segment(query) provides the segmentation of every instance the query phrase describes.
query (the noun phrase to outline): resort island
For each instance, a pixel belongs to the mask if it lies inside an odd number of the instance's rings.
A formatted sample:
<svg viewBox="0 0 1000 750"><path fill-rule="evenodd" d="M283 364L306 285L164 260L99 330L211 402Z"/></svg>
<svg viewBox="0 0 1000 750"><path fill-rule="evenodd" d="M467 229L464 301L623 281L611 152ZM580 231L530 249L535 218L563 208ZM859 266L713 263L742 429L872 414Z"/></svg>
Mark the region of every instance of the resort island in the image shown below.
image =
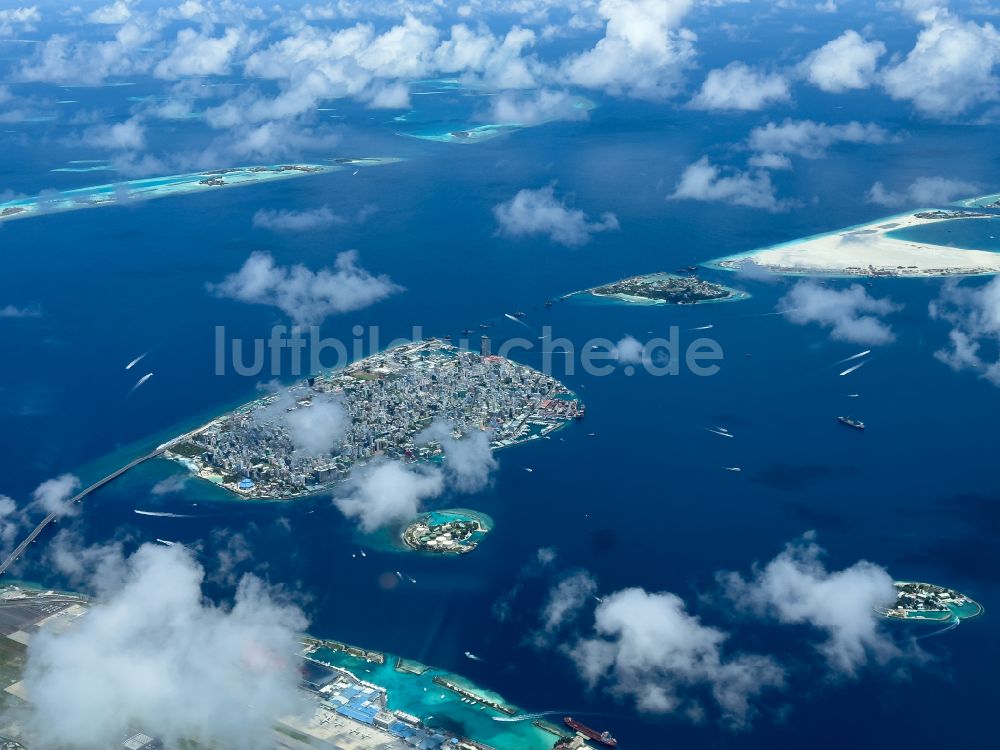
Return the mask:
<svg viewBox="0 0 1000 750"><path fill-rule="evenodd" d="M610 298L627 303L650 304L667 304L684 305L711 302L734 301L749 298L749 294L723 285L703 280L696 276L664 273L655 273L626 278L615 282L568 295L566 296L588 295L605 298Z"/></svg>
<svg viewBox="0 0 1000 750"><path fill-rule="evenodd" d="M954 590L928 583L918 582L896 581L894 585L897 591L897 601L893 607L875 610L881 615L893 619L924 620L940 622L955 622L982 614L983 609L981 605L963 594Z"/></svg>
<svg viewBox="0 0 1000 750"><path fill-rule="evenodd" d="M446 421L457 438L474 430L490 430L490 448L497 449L537 439L583 416L585 409L574 393L554 378L506 358L466 351L436 338L400 345L243 405L169 444L164 455L187 466L196 476L216 484L245 499L289 499L319 492L348 477L352 467L380 458L409 462L448 461L439 442L421 440L419 435L435 421ZM294 443L297 426L319 426L329 419L342 423L332 449L319 451Z"/></svg>
<svg viewBox="0 0 1000 750"><path fill-rule="evenodd" d="M292 164L247 166L228 168L185 174L145 178L73 189L0 202L0 222L16 219L35 217L60 212L117 205L130 201L160 198L290 179L299 177L343 171L351 167L370 167L399 162L393 157L331 158L331 164Z"/></svg>
<svg viewBox="0 0 1000 750"><path fill-rule="evenodd" d="M492 528L492 519L480 513L464 509L434 511L422 514L403 530L401 537L406 546L413 550L435 554L463 554L473 551Z"/></svg>
<svg viewBox="0 0 1000 750"><path fill-rule="evenodd" d="M705 263L707 267L732 271L755 269L781 275L857 276L862 277L940 277L964 275L994 274L1000 272L1000 253L902 239L898 232L926 225L973 219L1000 219L1000 215L961 209L922 209L917 211L881 219L862 225L734 255Z"/></svg>

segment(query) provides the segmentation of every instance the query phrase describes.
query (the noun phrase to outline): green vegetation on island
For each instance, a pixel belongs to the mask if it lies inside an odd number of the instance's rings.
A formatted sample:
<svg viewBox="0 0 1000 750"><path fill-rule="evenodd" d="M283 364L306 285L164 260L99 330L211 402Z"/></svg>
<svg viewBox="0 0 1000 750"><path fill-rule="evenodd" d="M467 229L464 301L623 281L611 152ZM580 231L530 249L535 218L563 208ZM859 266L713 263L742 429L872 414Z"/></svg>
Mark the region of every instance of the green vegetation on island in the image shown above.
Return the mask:
<svg viewBox="0 0 1000 750"><path fill-rule="evenodd" d="M664 273L656 273L630 277L608 284L588 289L581 293L599 297L612 298L626 303L686 305L711 302L734 301L748 298L750 294L716 283L707 281L696 276Z"/></svg>

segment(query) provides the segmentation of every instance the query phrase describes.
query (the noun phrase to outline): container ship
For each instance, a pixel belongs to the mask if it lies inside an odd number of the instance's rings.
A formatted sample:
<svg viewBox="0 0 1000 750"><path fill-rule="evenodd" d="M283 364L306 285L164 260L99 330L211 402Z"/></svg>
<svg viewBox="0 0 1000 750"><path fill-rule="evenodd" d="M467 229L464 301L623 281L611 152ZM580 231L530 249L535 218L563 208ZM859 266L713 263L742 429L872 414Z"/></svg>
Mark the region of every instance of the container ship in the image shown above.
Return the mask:
<svg viewBox="0 0 1000 750"><path fill-rule="evenodd" d="M850 417L841 416L837 418L840 423L858 430L864 430L865 426L864 422L855 419Z"/></svg>
<svg viewBox="0 0 1000 750"><path fill-rule="evenodd" d="M564 722L570 729L586 737L607 747L616 748L619 742L607 731L599 732L575 720L571 717L565 717Z"/></svg>

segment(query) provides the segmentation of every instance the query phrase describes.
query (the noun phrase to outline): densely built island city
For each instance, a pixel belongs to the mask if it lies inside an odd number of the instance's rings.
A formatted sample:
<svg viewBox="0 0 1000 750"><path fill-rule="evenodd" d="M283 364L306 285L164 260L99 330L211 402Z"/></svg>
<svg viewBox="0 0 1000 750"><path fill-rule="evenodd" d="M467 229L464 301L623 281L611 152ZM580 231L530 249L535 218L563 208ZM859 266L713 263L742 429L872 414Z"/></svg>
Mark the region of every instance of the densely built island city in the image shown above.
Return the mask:
<svg viewBox="0 0 1000 750"><path fill-rule="evenodd" d="M490 447L499 448L538 438L584 415L584 407L574 393L557 380L541 372L502 357L463 350L436 338L397 346L358 361L342 369L314 377L252 402L216 419L169 448L166 455L187 465L196 475L248 499L287 499L317 492L347 478L353 466L380 457L413 462L439 460L443 450L438 442L420 442L417 437L434 422L444 420L461 436L473 430L490 430ZM315 453L294 444L292 431L299 420L336 418L333 409L342 409L346 417L343 433L332 450Z"/></svg>

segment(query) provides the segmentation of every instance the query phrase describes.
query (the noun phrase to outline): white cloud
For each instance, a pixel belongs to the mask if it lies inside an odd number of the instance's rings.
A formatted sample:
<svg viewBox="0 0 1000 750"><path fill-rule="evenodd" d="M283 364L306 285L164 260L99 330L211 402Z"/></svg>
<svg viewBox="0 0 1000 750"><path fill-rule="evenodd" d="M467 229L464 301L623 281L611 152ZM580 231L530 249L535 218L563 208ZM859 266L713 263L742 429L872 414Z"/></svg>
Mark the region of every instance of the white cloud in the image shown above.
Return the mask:
<svg viewBox="0 0 1000 750"><path fill-rule="evenodd" d="M248 575L241 581L231 609L205 602L201 588L204 571L183 548L145 545L126 560L120 560L120 586L94 600L89 612L67 629L40 631L29 643L24 676L30 727L42 745L91 748L116 746L132 727L142 726L171 746L194 740L197 744L253 748L269 746L272 727L277 718L299 710L296 634L306 625L298 608L276 600L261 581Z"/></svg>
<svg viewBox="0 0 1000 750"><path fill-rule="evenodd" d="M0 9L0 38L34 30L37 24L41 22L42 16L37 6L23 6L11 8Z"/></svg>
<svg viewBox="0 0 1000 750"><path fill-rule="evenodd" d="M342 223L343 219L334 214L327 205L314 209L292 210L291 209L277 210L262 209L257 211L253 218L253 226L274 231L316 231L329 228L336 223Z"/></svg>
<svg viewBox="0 0 1000 750"><path fill-rule="evenodd" d="M885 70L882 76L882 84L892 98L912 102L917 110L926 115L941 117L956 116L981 103L997 100L1000 95L1000 82L993 70L1000 61L1000 34L991 23L978 24L958 18L942 7L933 5L918 10L918 18L924 25L913 48L902 61Z"/></svg>
<svg viewBox="0 0 1000 750"><path fill-rule="evenodd" d="M580 639L566 650L589 687L604 686L615 695L633 701L640 711L655 713L685 712L690 716L700 716L703 709L692 693L708 689L727 723L737 727L745 726L753 716L752 701L765 691L783 686L784 670L768 657L744 654L728 656L724 649L727 633L704 624L686 611L684 602L671 592L651 593L639 588L628 588L606 596L596 608L592 635Z"/></svg>
<svg viewBox="0 0 1000 750"><path fill-rule="evenodd" d="M188 27L178 32L175 44L169 56L159 62L153 71L158 78L173 79L189 76L225 75L229 70L232 57L239 44L248 42L245 34L236 28L228 28L222 37L212 37Z"/></svg>
<svg viewBox="0 0 1000 750"><path fill-rule="evenodd" d="M706 110L733 110L746 111L759 110L773 103L788 101L790 97L788 81L783 75L758 71L740 62L734 62L721 69L716 69L709 72L700 90L690 102L692 108Z"/></svg>
<svg viewBox="0 0 1000 750"><path fill-rule="evenodd" d="M726 171L710 163L708 157L704 157L686 168L669 200L693 200L709 202L717 202L776 211L784 210L785 205L777 199L774 186L768 173L761 170L746 172L735 170Z"/></svg>
<svg viewBox="0 0 1000 750"><path fill-rule="evenodd" d="M891 343L895 338L891 327L879 318L902 309L887 298L874 298L858 283L841 290L833 289L813 280L801 280L779 301L777 308L791 322L798 325L816 323L831 330L831 339L874 345Z"/></svg>
<svg viewBox="0 0 1000 750"><path fill-rule="evenodd" d="M0 307L0 319L5 318L25 318L38 317L42 314L38 307L20 307L10 304Z"/></svg>
<svg viewBox="0 0 1000 750"><path fill-rule="evenodd" d="M823 631L827 639L816 646L833 670L851 676L870 659L882 664L900 653L898 648L881 630L874 608L890 606L897 599L892 577L881 567L866 561L859 561L841 571L827 571L821 560L824 551L813 541L815 535L811 533L789 545L776 557L746 580L737 573L720 573L719 578L729 596L738 606L786 624L806 624Z"/></svg>
<svg viewBox="0 0 1000 750"><path fill-rule="evenodd" d="M117 29L113 39L105 41L79 40L67 34L54 34L36 47L33 56L22 64L13 77L21 81L67 84L99 85L111 76L125 76L146 73L154 60L153 55L143 54L142 50L159 37L160 25L145 18L131 18Z"/></svg>
<svg viewBox="0 0 1000 750"><path fill-rule="evenodd" d="M183 490L186 486L190 478L190 475L173 475L160 480L153 485L150 490L151 494L155 496L160 496L177 493Z"/></svg>
<svg viewBox="0 0 1000 750"><path fill-rule="evenodd" d="M630 335L626 335L617 343L614 349L614 353L617 361L623 364L641 364L644 360L644 345L634 337Z"/></svg>
<svg viewBox="0 0 1000 750"><path fill-rule="evenodd" d="M976 370L982 377L996 386L1000 386L1000 359L983 352L983 343L988 344L986 352L995 351L1000 342L1000 277L995 277L988 283L981 286L968 286L959 284L956 280L948 280L943 287L939 298L930 305L931 318L948 322L953 326L949 336L949 345L935 353L935 357L957 371L968 369Z"/></svg>
<svg viewBox="0 0 1000 750"><path fill-rule="evenodd" d="M577 615L580 609L595 596L597 589L597 583L593 576L585 571L579 571L564 578L551 588L541 613L541 623L545 633L552 634Z"/></svg>
<svg viewBox="0 0 1000 750"><path fill-rule="evenodd" d="M15 501L7 495L0 494L0 543L5 555L13 547L21 526L20 516Z"/></svg>
<svg viewBox="0 0 1000 750"><path fill-rule="evenodd" d="M358 255L355 250L339 253L333 268L313 271L302 265L277 266L269 253L254 252L239 271L226 277L222 282L208 286L216 295L249 303L271 305L279 308L300 325L316 324L332 314L359 310L402 290L385 275L373 275L358 265Z"/></svg>
<svg viewBox="0 0 1000 750"><path fill-rule="evenodd" d="M350 419L346 411L339 401L314 399L310 405L301 405L284 415L284 420L288 430L289 437L295 450L307 456L319 456L329 454L343 438L350 423Z"/></svg>
<svg viewBox="0 0 1000 750"><path fill-rule="evenodd" d="M429 427L419 434L416 439L417 444L432 442L440 445L445 455L444 466L449 483L461 492L475 492L481 490L489 484L491 472L499 466L490 446L491 435L490 431L474 429L459 437L455 437L453 427L448 421L437 419Z"/></svg>
<svg viewBox="0 0 1000 750"><path fill-rule="evenodd" d="M873 184L867 195L868 202L889 207L900 207L908 205L923 207L930 207L949 203L958 197L972 195L979 189L976 184L960 180L938 177L918 177L901 192L888 190L880 181Z"/></svg>
<svg viewBox="0 0 1000 750"><path fill-rule="evenodd" d="M440 496L444 489L444 475L439 470L424 466L409 466L393 461L383 461L360 467L353 471L350 480L339 488L333 498L334 505L348 518L356 519L364 532L370 532L391 524L408 521L420 513L424 499Z"/></svg>
<svg viewBox="0 0 1000 750"><path fill-rule="evenodd" d="M855 121L833 125L807 120L786 119L781 124L770 122L751 131L747 146L759 157L780 159L792 154L809 159L822 158L830 148L840 143L857 144L885 144L893 141L894 137L886 130L872 123L865 124Z"/></svg>
<svg viewBox="0 0 1000 750"><path fill-rule="evenodd" d="M564 91L543 89L525 94L518 94L514 92L503 92L491 99L490 109L484 118L493 123L516 124L531 126L558 120L586 120L589 116L589 111L577 98Z"/></svg>
<svg viewBox="0 0 1000 750"><path fill-rule="evenodd" d="M822 90L831 93L836 93L867 88L875 82L878 59L886 52L886 46L881 41L869 41L853 30L847 30L841 35L813 52L802 65L807 80Z"/></svg>
<svg viewBox="0 0 1000 750"><path fill-rule="evenodd" d="M33 492L33 499L36 505L47 514L54 514L59 517L73 514L76 509L67 503L80 487L80 481L76 476L67 473L41 483Z"/></svg>
<svg viewBox="0 0 1000 750"><path fill-rule="evenodd" d="M667 98L676 92L683 70L693 58L695 34L678 26L693 4L693 0L601 0L598 6L599 15L607 21L605 34L591 50L570 57L561 64L561 75L569 83L588 88L603 90L614 95L622 94L639 98L656 100Z"/></svg>
<svg viewBox="0 0 1000 750"><path fill-rule="evenodd" d="M134 116L125 121L108 125L96 125L85 130L81 140L85 145L102 149L122 151L138 151L144 149L146 144L146 128L139 116Z"/></svg>
<svg viewBox="0 0 1000 750"><path fill-rule="evenodd" d="M579 246L589 242L592 234L620 228L614 213L605 212L599 221L591 221L587 214L579 209L572 209L554 195L554 183L536 190L522 189L509 201L494 206L493 211L501 234L511 237L521 237L540 234L547 235L551 241L568 246Z"/></svg>
<svg viewBox="0 0 1000 750"><path fill-rule="evenodd" d="M118 25L122 24L131 18L132 14L131 9L131 3L127 0L115 0L115 2L99 7L93 11L87 16L87 20L91 23L97 24Z"/></svg>

